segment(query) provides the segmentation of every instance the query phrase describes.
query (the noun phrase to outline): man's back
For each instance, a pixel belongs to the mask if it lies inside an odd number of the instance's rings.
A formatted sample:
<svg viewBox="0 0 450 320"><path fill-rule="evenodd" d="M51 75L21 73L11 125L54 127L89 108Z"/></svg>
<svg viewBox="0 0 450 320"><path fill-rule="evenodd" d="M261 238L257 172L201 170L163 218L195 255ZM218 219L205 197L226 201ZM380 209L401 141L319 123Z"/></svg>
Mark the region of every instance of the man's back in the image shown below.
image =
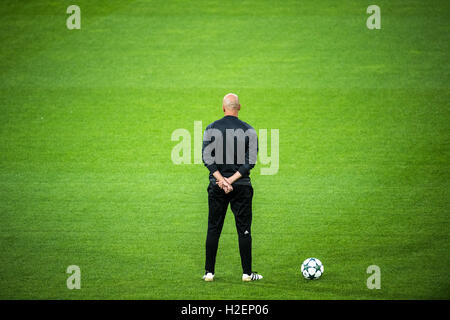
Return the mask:
<svg viewBox="0 0 450 320"><path fill-rule="evenodd" d="M258 149L256 132L252 126L234 116L227 115L222 118L212 123L207 126L203 140L203 160L206 166L210 171L210 180L215 182L215 178L213 177L212 173L217 170L225 177L230 177L238 170L242 176L235 184L250 184L250 179L249 174L256 162L257 153Z"/></svg>

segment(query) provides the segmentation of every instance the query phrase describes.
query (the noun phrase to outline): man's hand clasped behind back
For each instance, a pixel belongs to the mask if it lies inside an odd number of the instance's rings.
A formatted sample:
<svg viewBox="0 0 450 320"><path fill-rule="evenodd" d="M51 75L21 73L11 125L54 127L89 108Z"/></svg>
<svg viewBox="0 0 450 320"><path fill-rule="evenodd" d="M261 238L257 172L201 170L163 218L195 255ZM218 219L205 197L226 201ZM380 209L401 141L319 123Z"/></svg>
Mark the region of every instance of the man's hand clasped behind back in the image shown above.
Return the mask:
<svg viewBox="0 0 450 320"><path fill-rule="evenodd" d="M228 178L223 178L219 180L216 180L216 184L223 190L224 190L225 194L227 194L232 191L233 191L233 187L232 187L231 183Z"/></svg>
<svg viewBox="0 0 450 320"><path fill-rule="evenodd" d="M216 184L227 194L233 190L232 184L243 176L241 174L238 170L231 176L227 178L222 176L217 170L213 175L216 177Z"/></svg>

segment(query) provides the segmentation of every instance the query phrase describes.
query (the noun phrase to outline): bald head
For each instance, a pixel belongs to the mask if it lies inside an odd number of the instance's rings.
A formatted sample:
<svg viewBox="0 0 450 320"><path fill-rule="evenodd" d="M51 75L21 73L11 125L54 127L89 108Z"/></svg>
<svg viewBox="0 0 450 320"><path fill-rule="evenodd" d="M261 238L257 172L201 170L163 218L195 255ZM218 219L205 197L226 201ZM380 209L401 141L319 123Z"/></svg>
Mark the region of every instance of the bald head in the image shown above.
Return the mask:
<svg viewBox="0 0 450 320"><path fill-rule="evenodd" d="M229 113L233 115L236 114L236 116L239 110L240 110L240 106L239 99L237 95L232 93L228 93L223 99L223 111L227 114Z"/></svg>

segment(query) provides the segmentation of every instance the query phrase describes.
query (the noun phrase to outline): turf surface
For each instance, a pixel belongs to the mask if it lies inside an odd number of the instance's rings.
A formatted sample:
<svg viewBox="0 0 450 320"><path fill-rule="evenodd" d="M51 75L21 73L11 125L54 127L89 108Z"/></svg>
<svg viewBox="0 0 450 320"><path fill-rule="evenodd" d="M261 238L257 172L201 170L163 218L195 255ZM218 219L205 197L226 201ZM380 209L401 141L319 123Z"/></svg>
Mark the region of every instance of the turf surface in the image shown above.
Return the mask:
<svg viewBox="0 0 450 320"><path fill-rule="evenodd" d="M368 30L366 25L368 1L225 1L74 1L81 9L81 30L66 29L66 1L9 1L0 3L0 217L0 299L450 299L449 174L449 1L375 1L381 8L381 30ZM253 224L254 268L266 277L261 282L242 284L236 230L229 210L220 242L215 283L202 282L207 215L207 170L200 164L173 165L171 132L182 127L190 131L193 143L194 121L202 121L203 127L221 116L221 98L230 91L239 94L242 105L241 118L258 129L280 129L280 165L277 175L260 175L262 163L251 172L255 191ZM298 269L306 257L318 257L325 265L325 275L318 281L303 280ZM81 269L81 290L66 289L66 267L77 264ZM381 290L368 290L366 267L374 264L381 268Z"/></svg>

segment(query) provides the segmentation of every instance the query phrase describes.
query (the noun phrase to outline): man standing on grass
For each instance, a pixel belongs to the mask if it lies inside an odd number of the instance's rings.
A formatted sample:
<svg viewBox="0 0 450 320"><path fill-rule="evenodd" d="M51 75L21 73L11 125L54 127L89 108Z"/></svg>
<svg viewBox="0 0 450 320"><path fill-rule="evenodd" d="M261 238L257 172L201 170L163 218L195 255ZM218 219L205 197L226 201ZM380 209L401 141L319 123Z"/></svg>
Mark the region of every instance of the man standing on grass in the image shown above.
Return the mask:
<svg viewBox="0 0 450 320"><path fill-rule="evenodd" d="M205 274L202 278L206 281L214 281L216 257L219 239L229 203L234 214L239 243L239 248L243 272L242 281L253 281L264 278L252 270L252 242L251 233L253 189L250 180L249 174L256 162L258 147L256 131L248 124L238 119L238 113L241 107L237 95L230 93L224 97L222 106L224 117L208 125L204 133L202 153L205 166L209 169L208 203L209 207L208 228L206 242L206 253Z"/></svg>

